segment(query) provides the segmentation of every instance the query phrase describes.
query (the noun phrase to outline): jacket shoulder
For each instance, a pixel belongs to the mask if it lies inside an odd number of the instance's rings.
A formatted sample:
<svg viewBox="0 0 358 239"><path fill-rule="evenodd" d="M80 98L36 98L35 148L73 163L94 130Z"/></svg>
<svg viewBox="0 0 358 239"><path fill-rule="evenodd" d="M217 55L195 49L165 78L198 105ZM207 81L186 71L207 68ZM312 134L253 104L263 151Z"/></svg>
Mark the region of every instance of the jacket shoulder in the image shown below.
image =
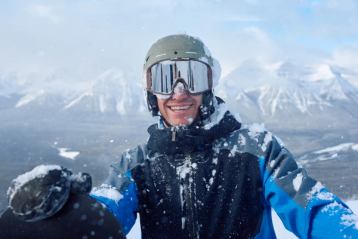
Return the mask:
<svg viewBox="0 0 358 239"><path fill-rule="evenodd" d="M114 162L111 166L112 170L114 170L117 174L121 175L124 174L137 166L142 164L146 158L147 156L147 148L146 144L143 144L127 150L121 154L118 161Z"/></svg>
<svg viewBox="0 0 358 239"><path fill-rule="evenodd" d="M259 157L265 155L272 145L274 144L276 148L280 148L284 147L283 143L275 136L271 132L266 130L262 124L253 124L249 125L245 125L239 129L232 132L227 136L220 139L215 142L215 149L226 149L230 150L231 154L240 153L249 153L255 155Z"/></svg>

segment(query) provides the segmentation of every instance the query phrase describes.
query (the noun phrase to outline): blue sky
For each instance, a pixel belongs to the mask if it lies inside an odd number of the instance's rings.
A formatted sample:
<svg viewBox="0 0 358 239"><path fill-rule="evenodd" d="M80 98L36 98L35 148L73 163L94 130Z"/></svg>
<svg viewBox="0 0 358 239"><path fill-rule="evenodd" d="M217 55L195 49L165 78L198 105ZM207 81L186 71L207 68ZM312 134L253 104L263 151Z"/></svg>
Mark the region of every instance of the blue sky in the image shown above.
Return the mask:
<svg viewBox="0 0 358 239"><path fill-rule="evenodd" d="M53 72L61 72L69 78L85 81L109 68L118 68L131 77L140 77L143 62L146 51L155 40L168 34L185 33L200 37L206 43L213 54L221 63L224 75L247 60L254 59L260 62L275 62L287 59L305 62L329 62L351 68L358 67L358 1L350 0L272 0L268 1L250 0L140 0L136 1L114 0L2 0L0 4L0 73L17 72L28 74L32 72L41 72L45 74Z"/></svg>

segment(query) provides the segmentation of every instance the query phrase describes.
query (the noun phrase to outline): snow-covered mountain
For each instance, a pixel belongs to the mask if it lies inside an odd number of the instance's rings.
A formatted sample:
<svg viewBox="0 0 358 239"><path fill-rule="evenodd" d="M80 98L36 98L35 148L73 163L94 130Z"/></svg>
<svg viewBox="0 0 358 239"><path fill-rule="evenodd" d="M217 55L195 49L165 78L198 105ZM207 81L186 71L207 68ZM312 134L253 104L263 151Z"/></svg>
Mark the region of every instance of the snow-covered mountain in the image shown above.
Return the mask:
<svg viewBox="0 0 358 239"><path fill-rule="evenodd" d="M251 122L265 122L269 127L276 126L287 128L308 127L319 128L326 127L333 128L346 127L353 124L358 116L358 88L352 84L352 79L358 80L358 75L355 79L349 71L329 64L309 65L303 65L288 61L269 64L263 64L253 61L247 61L241 65L221 80L216 90L216 94L223 97L228 103L231 110L235 113L239 112L243 120ZM43 112L86 113L104 114L113 113L121 115L138 114L138 112L147 113L142 80L126 75L120 69L108 69L98 76L88 80L85 86L77 87L65 82L76 82L62 79L68 75L60 75L57 80L55 73L42 86L34 77L29 81L23 80L15 74L7 75L0 75L0 109L11 108L19 111L24 110L28 112L33 109L46 110ZM36 86L32 85L36 81Z"/></svg>
<svg viewBox="0 0 358 239"><path fill-rule="evenodd" d="M93 80L89 81L86 88L71 88L71 84L67 86L63 84L63 91L47 87L40 88L31 86L29 87L16 88L16 79L11 81L7 80L2 80L2 85L0 85L0 108L14 108L20 111L25 110L27 111L32 109L61 112L66 113L112 113L122 115L127 115L132 113L145 112L146 108L143 88L141 84L141 79L127 79L119 69L109 69L101 74Z"/></svg>
<svg viewBox="0 0 358 239"><path fill-rule="evenodd" d="M333 66L326 64L311 66L301 66L288 61L270 65L261 65L254 62L246 62L224 78L222 80L217 92L237 111L242 115L244 119L251 121L263 121L269 124L280 125L295 127L300 124L306 128L309 121L314 127L325 124L329 127L335 127L340 123L347 123L358 117L358 89L342 76L341 72Z"/></svg>
<svg viewBox="0 0 358 239"><path fill-rule="evenodd" d="M121 115L126 115L135 112L145 112L145 106L144 91L138 79L135 83L135 79L131 82L123 76L121 71L110 69L99 76L91 85L88 89L80 93L65 104L63 109L67 111L85 111L90 112L113 113L117 113Z"/></svg>
<svg viewBox="0 0 358 239"><path fill-rule="evenodd" d="M348 142L350 143L344 143L337 145L318 150L308 153L298 158L299 162L302 164L313 163L318 161L335 160L358 160L358 143Z"/></svg>
<svg viewBox="0 0 358 239"><path fill-rule="evenodd" d="M2 98L7 97L5 98L10 98L12 95L17 94L23 91L26 87L25 82L22 81L24 80L19 79L18 75L14 73L5 74L1 74L0 72L0 97Z"/></svg>
<svg viewBox="0 0 358 239"><path fill-rule="evenodd" d="M68 96L50 92L44 89L32 89L25 92L21 94L14 94L8 97L8 99L11 103L11 107L15 110L20 112L22 111L27 112L40 113L44 115L48 114L52 114L54 112L60 112L63 106L67 101L66 97ZM0 102L6 98L4 97L0 97Z"/></svg>

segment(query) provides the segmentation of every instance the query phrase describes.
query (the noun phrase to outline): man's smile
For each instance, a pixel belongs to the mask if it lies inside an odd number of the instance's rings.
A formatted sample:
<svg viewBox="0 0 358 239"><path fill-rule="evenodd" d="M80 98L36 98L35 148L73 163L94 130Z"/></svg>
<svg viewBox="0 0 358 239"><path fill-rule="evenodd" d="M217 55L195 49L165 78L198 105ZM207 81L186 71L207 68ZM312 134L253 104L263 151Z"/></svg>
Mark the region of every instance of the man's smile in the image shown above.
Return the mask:
<svg viewBox="0 0 358 239"><path fill-rule="evenodd" d="M185 111L189 109L194 105L192 104L188 104L190 105L185 104L187 105L171 105L167 106L169 109L175 112L176 111Z"/></svg>

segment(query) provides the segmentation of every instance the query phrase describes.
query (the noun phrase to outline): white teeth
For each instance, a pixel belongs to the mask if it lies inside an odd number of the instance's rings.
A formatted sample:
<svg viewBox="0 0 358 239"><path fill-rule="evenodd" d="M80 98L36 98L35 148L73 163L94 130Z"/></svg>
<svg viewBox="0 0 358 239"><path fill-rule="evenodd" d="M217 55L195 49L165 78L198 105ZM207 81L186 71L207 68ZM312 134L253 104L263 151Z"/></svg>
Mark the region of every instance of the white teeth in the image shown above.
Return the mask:
<svg viewBox="0 0 358 239"><path fill-rule="evenodd" d="M190 104L189 106L171 106L170 108L173 110L186 110L190 108Z"/></svg>

